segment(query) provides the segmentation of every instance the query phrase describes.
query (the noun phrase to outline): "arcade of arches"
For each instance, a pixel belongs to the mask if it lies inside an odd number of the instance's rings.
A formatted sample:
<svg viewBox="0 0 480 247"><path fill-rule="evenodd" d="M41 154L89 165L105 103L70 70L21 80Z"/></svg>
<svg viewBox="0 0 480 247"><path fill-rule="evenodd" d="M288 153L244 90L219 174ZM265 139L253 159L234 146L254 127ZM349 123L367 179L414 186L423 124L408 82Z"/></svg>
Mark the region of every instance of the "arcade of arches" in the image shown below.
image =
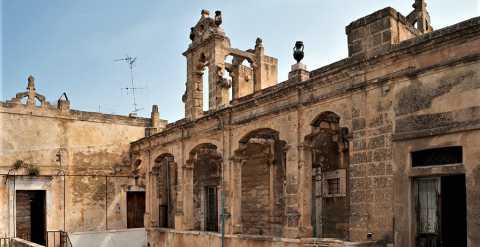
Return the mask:
<svg viewBox="0 0 480 247"><path fill-rule="evenodd" d="M277 59L267 55L263 39L257 38L250 49L242 50L233 47L223 29L221 11L216 11L214 18L204 9L198 22L191 29L189 46L183 54L187 61L185 89L182 99L185 104L185 118L132 143L129 150L133 160L141 160L147 183L145 222L150 246L220 246L220 235L227 246L278 246L318 246L353 246L345 241L358 241L359 246L385 245L406 246L439 246L441 242L469 242L472 247L479 244L477 218L474 212L478 212L478 180L479 112L478 90L479 72L478 43L480 20L475 19L432 32L424 1L417 0L414 5L415 10L406 17L391 8L385 8L351 23L346 28L349 58L311 71L300 61L303 56L303 42L295 42L294 55L298 62L291 67L287 81L277 82ZM466 204L448 205L439 196L458 198ZM253 237L258 242L250 245L245 236ZM433 198L435 206L424 203ZM420 21L423 25L412 26ZM457 190L465 193L451 193Z"/></svg>
<svg viewBox="0 0 480 247"><path fill-rule="evenodd" d="M229 233L272 236L284 236L292 233L292 228L298 234L306 236L340 238L345 240L348 236L348 210L347 189L349 132L347 127L340 127L340 117L332 112L325 112L318 115L310 124L311 132L305 136L303 144L296 149L302 150L304 168L288 161L289 153L295 150L286 140L282 139L282 133L270 128L259 128L252 130L236 141L234 149L230 152L220 149L217 144L207 143L196 144L191 150L184 150L189 154L184 157L177 151L163 153L154 159L154 164L149 174L155 196L150 201L150 218L157 219L149 226L174 229L180 227L192 230L220 232L223 226ZM288 206L296 204L302 195L309 217L300 219L300 210ZM300 179L306 189L304 194L294 191L294 187L299 187ZM185 160L184 166L177 166L176 160ZM304 224L304 232L299 232L298 224Z"/></svg>

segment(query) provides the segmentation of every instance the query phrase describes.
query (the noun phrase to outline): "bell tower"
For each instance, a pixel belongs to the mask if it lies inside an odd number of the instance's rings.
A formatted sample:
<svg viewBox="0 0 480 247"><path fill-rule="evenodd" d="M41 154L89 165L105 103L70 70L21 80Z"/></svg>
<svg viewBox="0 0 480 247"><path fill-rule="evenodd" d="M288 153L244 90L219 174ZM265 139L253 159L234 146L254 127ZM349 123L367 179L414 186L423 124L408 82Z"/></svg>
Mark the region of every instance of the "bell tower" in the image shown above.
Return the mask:
<svg viewBox="0 0 480 247"><path fill-rule="evenodd" d="M187 59L187 72L186 91L182 98L185 105L185 117L190 120L197 119L203 115L203 104L208 104L208 110L217 110L228 105L229 101L229 92L230 84L223 76L225 69L225 58L228 54L230 49L230 41L220 26L222 23L222 16L220 11L215 11L215 16L212 18L207 10L202 10L200 19L195 26L191 28L190 37L191 43L188 48L183 54ZM203 76L208 68L208 76L209 102L203 102Z"/></svg>

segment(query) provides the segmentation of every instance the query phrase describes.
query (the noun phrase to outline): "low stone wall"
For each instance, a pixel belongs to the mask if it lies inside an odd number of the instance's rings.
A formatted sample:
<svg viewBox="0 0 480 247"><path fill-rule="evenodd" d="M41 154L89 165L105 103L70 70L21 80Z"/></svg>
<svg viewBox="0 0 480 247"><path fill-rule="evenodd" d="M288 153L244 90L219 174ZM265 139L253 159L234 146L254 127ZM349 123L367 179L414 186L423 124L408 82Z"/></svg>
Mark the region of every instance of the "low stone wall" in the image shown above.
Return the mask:
<svg viewBox="0 0 480 247"><path fill-rule="evenodd" d="M354 247L381 247L384 245L374 242L347 242L335 239L321 239L317 238L299 239L294 239L254 235L225 235L224 244L225 247ZM147 230L148 241L150 247L187 247L191 246L202 247L221 247L221 234L217 233L196 231L184 231L159 228L151 228Z"/></svg>
<svg viewBox="0 0 480 247"><path fill-rule="evenodd" d="M146 233L144 228L136 228L134 229L126 229L105 231L85 232L81 232L69 233L69 237L73 247L147 247L146 238Z"/></svg>
<svg viewBox="0 0 480 247"><path fill-rule="evenodd" d="M35 243L29 242L29 241L18 238L13 238L11 242L10 243L12 247L43 247L45 246L41 245Z"/></svg>

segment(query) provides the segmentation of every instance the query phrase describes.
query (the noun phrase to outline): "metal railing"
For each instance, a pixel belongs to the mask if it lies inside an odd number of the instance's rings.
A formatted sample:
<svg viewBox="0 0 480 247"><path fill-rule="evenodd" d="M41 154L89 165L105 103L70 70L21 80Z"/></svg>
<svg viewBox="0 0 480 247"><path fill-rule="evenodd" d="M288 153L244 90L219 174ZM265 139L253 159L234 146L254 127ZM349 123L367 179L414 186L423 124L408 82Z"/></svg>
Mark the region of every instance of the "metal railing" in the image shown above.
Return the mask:
<svg viewBox="0 0 480 247"><path fill-rule="evenodd" d="M46 247L72 247L72 245L67 232L61 231L47 231L46 234Z"/></svg>
<svg viewBox="0 0 480 247"><path fill-rule="evenodd" d="M13 246L11 239L12 238L3 237L1 238L0 239L0 247L9 247Z"/></svg>

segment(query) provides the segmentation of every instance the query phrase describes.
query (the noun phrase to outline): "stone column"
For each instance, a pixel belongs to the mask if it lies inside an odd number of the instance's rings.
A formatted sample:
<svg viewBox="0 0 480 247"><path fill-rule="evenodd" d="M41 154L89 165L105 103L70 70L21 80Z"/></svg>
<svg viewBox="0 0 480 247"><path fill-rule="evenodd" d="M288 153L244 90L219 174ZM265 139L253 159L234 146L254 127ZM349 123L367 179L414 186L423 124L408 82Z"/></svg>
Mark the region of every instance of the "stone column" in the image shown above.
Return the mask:
<svg viewBox="0 0 480 247"><path fill-rule="evenodd" d="M193 161L188 159L184 166L182 167L183 171L183 224L184 230L194 230L194 217L193 213L194 209L193 200Z"/></svg>
<svg viewBox="0 0 480 247"><path fill-rule="evenodd" d="M230 187L231 189L231 205L230 203L231 221L231 234L238 234L242 233L241 205L242 195L242 187L241 182L242 172L242 168L245 161L238 157L232 157L232 175Z"/></svg>
<svg viewBox="0 0 480 247"><path fill-rule="evenodd" d="M168 225L169 227L173 226L174 228L175 224L176 207L177 195L177 189L176 187L178 182L177 181L177 163L173 161L170 161L168 165L170 166L169 173L168 175L170 179L168 180L169 182L168 189L167 193L169 193L170 199L168 207Z"/></svg>
<svg viewBox="0 0 480 247"><path fill-rule="evenodd" d="M149 156L148 161L148 162L145 168L145 179L146 183L145 187L145 207L144 222L145 228L152 227L151 218L151 205L150 207L152 196L152 191L151 187L152 183L151 177L152 179L151 170L152 164L150 164L151 160Z"/></svg>
<svg viewBox="0 0 480 247"><path fill-rule="evenodd" d="M285 146L282 151L286 156L287 163L285 166L285 182L284 187L285 205L284 216L286 219L283 225L283 237L294 238L298 237L299 213L298 202L298 198L297 193L299 193L298 188L298 171L297 166L295 161L288 162L290 156L292 156L292 150L288 148L290 146Z"/></svg>
<svg viewBox="0 0 480 247"><path fill-rule="evenodd" d="M261 90L262 88L262 82L265 80L264 69L262 66L264 62L264 49L261 38L257 38L255 48L255 59L256 59L255 63L252 67L254 68L254 84L253 91L256 92Z"/></svg>
<svg viewBox="0 0 480 247"><path fill-rule="evenodd" d="M203 73L200 68L202 65L198 62L194 62L193 54L187 54L187 75L186 90L182 100L185 104L185 118L192 120L197 119L203 115L203 105L208 103L203 101L202 79Z"/></svg>
<svg viewBox="0 0 480 247"><path fill-rule="evenodd" d="M153 166L151 171L149 172L150 180L149 178L150 184L149 188L150 190L149 197L150 199L148 203L149 207L149 227L158 227L159 225L159 208L158 185L159 167L157 166Z"/></svg>
<svg viewBox="0 0 480 247"><path fill-rule="evenodd" d="M269 175L269 214L270 222L272 223L276 222L274 216L275 218L275 196L276 198L275 189L276 169L276 165L274 161L275 156L272 154L274 154L275 146L274 148L275 143L273 140L270 144L270 152L266 158L267 163L268 161ZM275 224L271 224L270 227L270 234L275 235L276 230L275 228Z"/></svg>
<svg viewBox="0 0 480 247"><path fill-rule="evenodd" d="M240 77L239 69L239 65L237 64L233 64L232 66L232 70L230 73L230 74L232 78L232 100L238 99L240 94L240 88L239 75Z"/></svg>
<svg viewBox="0 0 480 247"><path fill-rule="evenodd" d="M311 220L312 204L311 206L312 198L312 179L311 175L312 171L311 163L312 165L311 154L311 147L301 143L298 147L298 172L299 176L298 181L298 198L296 198L298 202L298 206L300 217L298 222L299 232L300 237L311 237L313 229L312 230Z"/></svg>

